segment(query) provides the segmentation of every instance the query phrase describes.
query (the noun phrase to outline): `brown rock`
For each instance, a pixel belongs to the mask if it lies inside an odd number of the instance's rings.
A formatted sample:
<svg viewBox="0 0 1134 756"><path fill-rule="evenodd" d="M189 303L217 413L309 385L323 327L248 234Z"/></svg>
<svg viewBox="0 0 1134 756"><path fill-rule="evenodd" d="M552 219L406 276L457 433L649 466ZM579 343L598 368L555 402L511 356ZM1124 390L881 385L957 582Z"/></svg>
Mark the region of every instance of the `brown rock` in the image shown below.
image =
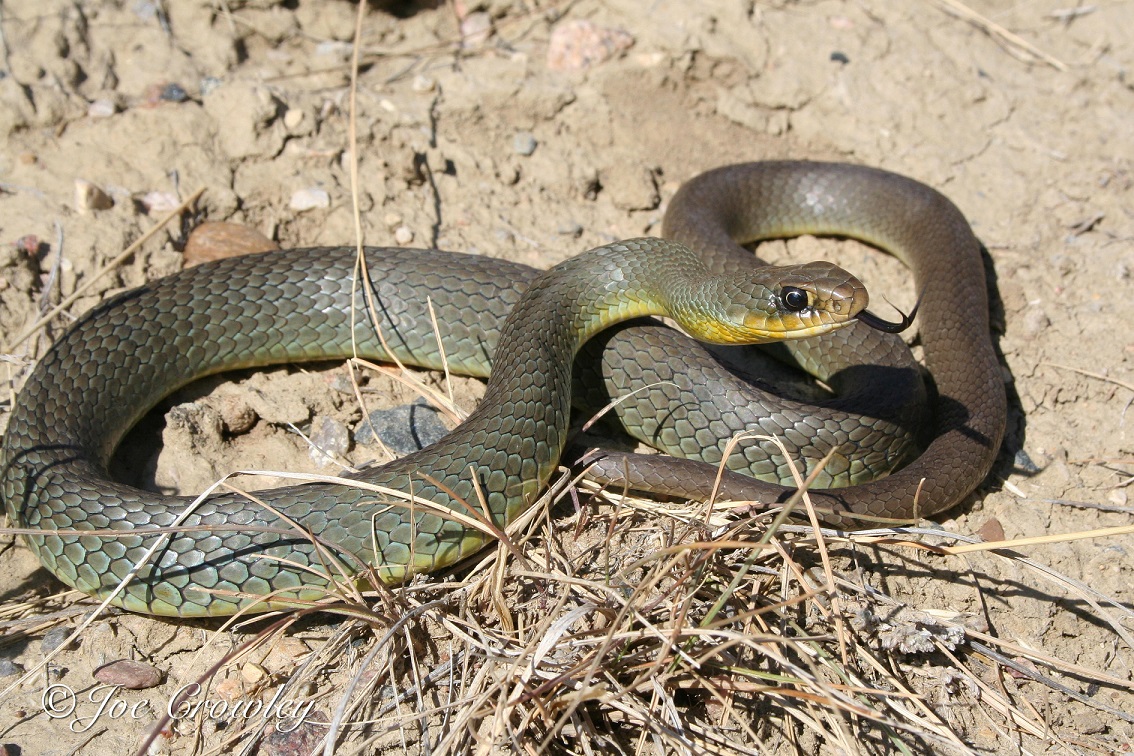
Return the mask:
<svg viewBox="0 0 1134 756"><path fill-rule="evenodd" d="M247 226L224 222L207 222L198 226L191 232L183 253L185 266L190 267L204 262L231 257L280 249L279 245L256 230Z"/></svg>
<svg viewBox="0 0 1134 756"><path fill-rule="evenodd" d="M147 664L131 660L123 659L110 662L96 669L93 674L95 679L105 684L118 685L131 690L140 690L154 687L160 684L163 676L160 670Z"/></svg>
<svg viewBox="0 0 1134 756"><path fill-rule="evenodd" d="M977 534L986 542L995 542L1005 540L1005 533L1002 525L998 519L994 518L990 518L977 530Z"/></svg>
<svg viewBox="0 0 1134 756"><path fill-rule="evenodd" d="M113 199L100 187L83 179L75 179L74 183L75 189L75 206L80 214L87 214L93 211L110 209L114 204Z"/></svg>

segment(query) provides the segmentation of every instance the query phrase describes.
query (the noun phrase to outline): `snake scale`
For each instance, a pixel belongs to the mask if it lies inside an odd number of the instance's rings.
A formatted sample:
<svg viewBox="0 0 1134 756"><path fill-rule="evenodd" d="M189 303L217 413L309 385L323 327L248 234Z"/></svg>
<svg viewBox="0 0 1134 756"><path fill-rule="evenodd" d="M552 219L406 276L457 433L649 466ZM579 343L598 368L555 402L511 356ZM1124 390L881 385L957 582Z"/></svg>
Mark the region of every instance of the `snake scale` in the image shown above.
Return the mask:
<svg viewBox="0 0 1134 756"><path fill-rule="evenodd" d="M354 573L371 567L386 581L451 564L488 544L491 534L444 515L445 508L465 514L483 498L494 527L501 527L536 498L560 459L567 432L574 352L594 333L612 323L648 314L666 314L709 342L760 342L829 331L818 338L792 342L796 362L812 365L822 379L861 393L880 375L896 377L902 388L874 388L889 397L916 391L912 364L888 335L864 326L865 294L852 276L826 263L711 275L683 244L695 247L713 269L735 265L739 241L812 233L846 235L887 248L912 267L921 295L921 336L936 388L931 439L922 456L889 477L823 493L819 504L833 510L896 518L935 513L956 503L987 475L1004 432L1005 393L988 334L987 301L978 245L961 213L941 194L917 182L882 171L846 165L790 162L732 166L702 175L681 188L666 217L666 233L681 244L649 239L614 243L571 259L544 275L513 263L435 251L376 249L366 252L375 310L352 285L353 249L295 250L205 264L120 295L88 312L54 344L29 377L13 408L3 446L2 491L6 508L46 567L66 583L96 596L106 596L156 542L160 547L114 602L134 611L181 616L219 615L325 596L328 553ZM437 445L362 474L359 479L402 492L401 496L322 482L260 493L267 508L234 493L211 496L183 516L190 499L141 492L107 479L106 462L129 427L171 390L203 375L249 366L360 355L384 357L374 327L404 362L436 368L441 363L425 296L433 302L450 370L491 376L482 402L467 420ZM828 482L842 486L888 470L911 456L910 411L903 402L877 401L873 418L860 418L837 406L810 412L786 401L769 410L806 449L805 431L827 446L862 446L864 455L847 454ZM704 431L728 431L729 410L695 410L667 384L638 392L619 410L628 426L663 448L685 449L691 431L711 462L721 446ZM655 342L656 325L621 329L597 348L608 392L621 392L623 383L692 363L710 375L720 368L708 353L681 353L677 342ZM610 480L628 471L636 488L703 495L706 471L666 457L630 465L611 455L598 464ZM731 498L781 498L785 488L730 474L724 493ZM777 475L783 461L761 460L754 445L729 466ZM627 368L631 357L669 355L671 367ZM643 420L665 397L669 423ZM165 542L137 529L177 526ZM881 359L882 374L867 368Z"/></svg>

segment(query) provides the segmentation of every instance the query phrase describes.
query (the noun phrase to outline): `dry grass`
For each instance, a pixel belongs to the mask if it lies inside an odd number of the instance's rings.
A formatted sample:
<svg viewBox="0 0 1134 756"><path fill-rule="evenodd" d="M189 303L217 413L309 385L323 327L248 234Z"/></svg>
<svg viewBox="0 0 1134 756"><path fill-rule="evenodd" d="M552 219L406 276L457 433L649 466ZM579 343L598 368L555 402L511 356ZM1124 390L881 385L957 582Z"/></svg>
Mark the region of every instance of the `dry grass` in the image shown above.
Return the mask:
<svg viewBox="0 0 1134 756"><path fill-rule="evenodd" d="M284 695L313 699L330 726L319 730L324 753L354 754L407 749L434 754L511 752L606 753L743 753L834 748L850 753L972 752L969 729L988 727L1006 742L1026 740L1058 748L1061 744L1042 714L1044 694L1070 695L1115 722L1134 718L1081 692L1089 687L1131 692L1131 683L997 637L982 606L1007 587L990 578L989 560L1007 562L1061 586L1056 599L1070 597L1091 610L1091 621L1111 628L1116 646L1131 647L1129 608L996 543L950 555L951 545L972 540L934 529L877 530L851 534L788 524L769 531L772 515L737 519L734 507L717 505L709 522L700 521L697 509L604 493L563 474L537 507L508 529L508 542L457 574L420 578L398 590L377 586L354 602L342 591L321 609L346 616L280 684ZM965 610L895 598L885 585L929 585L936 581L967 584L972 591ZM310 612L306 610L272 617L269 626L207 672L242 668ZM265 735L253 728L207 736L202 753L225 753Z"/></svg>

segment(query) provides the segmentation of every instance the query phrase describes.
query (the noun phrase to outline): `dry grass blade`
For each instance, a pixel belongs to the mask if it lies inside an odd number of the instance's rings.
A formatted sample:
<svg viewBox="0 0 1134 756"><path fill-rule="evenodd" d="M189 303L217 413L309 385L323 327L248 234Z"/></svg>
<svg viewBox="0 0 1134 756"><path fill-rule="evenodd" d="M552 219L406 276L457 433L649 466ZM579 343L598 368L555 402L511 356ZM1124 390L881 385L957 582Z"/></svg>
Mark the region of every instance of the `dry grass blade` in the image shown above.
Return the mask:
<svg viewBox="0 0 1134 756"><path fill-rule="evenodd" d="M1066 71L1069 67L1058 59L1040 50L1027 41L965 5L957 0L934 0L940 7L947 12L969 22L1001 44L1015 57L1028 62L1041 61L1060 71Z"/></svg>

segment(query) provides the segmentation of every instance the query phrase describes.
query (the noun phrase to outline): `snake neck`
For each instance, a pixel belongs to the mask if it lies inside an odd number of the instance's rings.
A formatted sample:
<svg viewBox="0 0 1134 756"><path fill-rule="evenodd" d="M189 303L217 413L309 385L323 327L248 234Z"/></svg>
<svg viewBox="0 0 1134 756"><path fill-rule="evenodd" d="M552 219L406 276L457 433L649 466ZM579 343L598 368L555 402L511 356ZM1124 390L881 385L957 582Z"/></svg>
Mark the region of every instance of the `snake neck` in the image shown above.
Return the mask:
<svg viewBox="0 0 1134 756"><path fill-rule="evenodd" d="M555 471L567 439L571 406L572 361L577 351L596 333L624 320L651 315L670 315L680 301L691 297L690 290L702 287L708 276L703 264L685 246L655 239L641 239L608 245L569 259L534 280L503 326L486 391L476 410L445 441L472 449L473 464L448 486L459 492L466 490L473 475L481 481L473 496L484 495L498 524L504 525L533 502ZM434 451L428 449L400 460L409 469L434 465Z"/></svg>

